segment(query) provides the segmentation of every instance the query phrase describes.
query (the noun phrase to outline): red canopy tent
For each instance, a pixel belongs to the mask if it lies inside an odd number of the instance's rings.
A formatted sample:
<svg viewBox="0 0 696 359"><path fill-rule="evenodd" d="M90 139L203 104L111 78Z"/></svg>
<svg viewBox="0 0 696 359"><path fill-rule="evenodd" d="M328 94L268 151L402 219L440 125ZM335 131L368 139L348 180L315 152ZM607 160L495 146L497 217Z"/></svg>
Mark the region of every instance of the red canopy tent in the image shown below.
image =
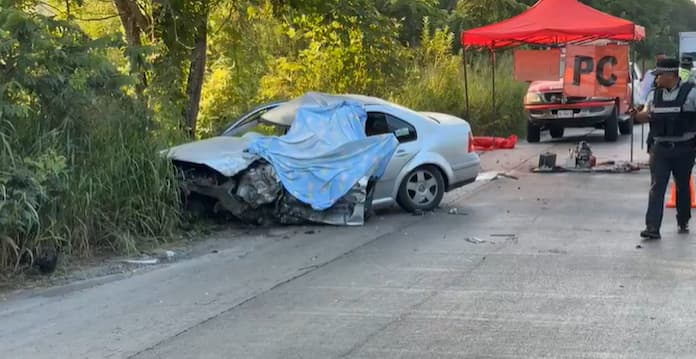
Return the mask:
<svg viewBox="0 0 696 359"><path fill-rule="evenodd" d="M583 4L576 0L540 0L526 11L512 18L493 24L471 30L463 31L461 37L462 45L466 47L477 46L481 47L498 48L523 44L550 45L582 42L600 39L623 41L633 41L642 40L645 36L645 29L629 21L602 12Z"/></svg>
<svg viewBox="0 0 696 359"><path fill-rule="evenodd" d="M463 31L461 35L461 42L465 50L470 47L482 47L491 49L493 57L493 66L495 66L495 49L512 46L527 45L551 46L555 45L584 43L599 40L626 41L638 41L645 38L645 29L641 26L637 25L630 21L610 15L583 4L576 0L541 0L524 12L509 19L493 24L474 29ZM493 111L495 116L495 71L493 71ZM465 86L466 96L467 118L469 110L468 84ZM466 82L466 59L464 73ZM631 159L634 153L631 149Z"/></svg>

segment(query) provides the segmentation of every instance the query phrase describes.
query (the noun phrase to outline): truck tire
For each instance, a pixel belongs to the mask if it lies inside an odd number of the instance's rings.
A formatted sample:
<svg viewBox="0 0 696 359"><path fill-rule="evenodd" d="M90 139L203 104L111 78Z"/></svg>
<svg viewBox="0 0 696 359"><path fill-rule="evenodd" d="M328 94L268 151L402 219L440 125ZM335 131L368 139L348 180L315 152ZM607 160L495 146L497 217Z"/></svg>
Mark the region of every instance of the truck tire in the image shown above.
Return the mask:
<svg viewBox="0 0 696 359"><path fill-rule="evenodd" d="M608 117L605 123L604 135L605 141L610 142L616 142L618 139L619 123L617 114L615 113Z"/></svg>
<svg viewBox="0 0 696 359"><path fill-rule="evenodd" d="M562 138L564 135L564 128L560 127L561 128L557 127L555 128L551 128L549 131L552 138L556 139L558 138Z"/></svg>
<svg viewBox="0 0 696 359"><path fill-rule="evenodd" d="M634 124L632 118L630 118L626 120L619 123L619 130L622 135L629 135L632 133Z"/></svg>
<svg viewBox="0 0 696 359"><path fill-rule="evenodd" d="M527 121L527 142L532 143L536 143L540 142L541 130L540 126L534 125L531 121Z"/></svg>

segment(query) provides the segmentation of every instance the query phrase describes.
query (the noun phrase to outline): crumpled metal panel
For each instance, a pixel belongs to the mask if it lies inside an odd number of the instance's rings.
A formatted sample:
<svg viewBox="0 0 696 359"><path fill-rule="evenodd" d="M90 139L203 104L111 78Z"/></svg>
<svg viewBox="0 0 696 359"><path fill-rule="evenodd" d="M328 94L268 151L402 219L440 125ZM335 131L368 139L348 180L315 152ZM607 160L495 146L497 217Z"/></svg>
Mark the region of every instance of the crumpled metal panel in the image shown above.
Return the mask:
<svg viewBox="0 0 696 359"><path fill-rule="evenodd" d="M161 154L173 160L207 166L225 176L230 177L234 176L251 165L255 161L259 159L258 156L245 152L250 142L255 137L249 136L247 137L216 137L184 144L161 151Z"/></svg>
<svg viewBox="0 0 696 359"><path fill-rule="evenodd" d="M241 172L236 176L220 183L202 180L197 177L190 178L186 186L189 191L196 192L218 200L215 210L217 212L225 211L242 222L257 225L273 223L284 224L300 224L313 223L343 226L359 226L365 224L365 208L371 201L371 196L368 196L368 177L363 178L343 197L338 200L334 206L322 211L313 210L311 206L300 201L284 189L271 165L263 160L259 160Z"/></svg>
<svg viewBox="0 0 696 359"><path fill-rule="evenodd" d="M236 195L242 199L253 208L257 208L263 205L272 203L278 198L282 189L280 182L279 182L274 169L270 164L258 162L239 174L239 183L236 190Z"/></svg>
<svg viewBox="0 0 696 359"><path fill-rule="evenodd" d="M286 192L278 202L276 215L281 224L303 224L308 222L342 226L359 226L364 224L365 218L368 182L368 178L363 178L343 197L336 202L334 206L322 211L313 210L309 205L305 204Z"/></svg>

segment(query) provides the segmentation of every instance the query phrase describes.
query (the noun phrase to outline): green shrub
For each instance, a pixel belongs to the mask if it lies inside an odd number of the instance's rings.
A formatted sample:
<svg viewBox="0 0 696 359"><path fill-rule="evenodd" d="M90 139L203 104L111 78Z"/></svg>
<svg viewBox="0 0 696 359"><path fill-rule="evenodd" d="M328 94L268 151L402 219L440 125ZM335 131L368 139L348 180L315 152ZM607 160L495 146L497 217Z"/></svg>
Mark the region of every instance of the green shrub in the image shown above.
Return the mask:
<svg viewBox="0 0 696 359"><path fill-rule="evenodd" d="M107 53L121 44L113 39L91 39L69 23L27 13L13 7L0 7L0 61L4 69L0 74L0 258L0 269L17 268L22 258L30 258L46 246L71 255L90 255L97 249L106 248L121 252L133 251L142 240L165 239L171 232L179 220L179 205L177 188L170 167L156 152L161 146L152 132L151 114L145 106L130 95L133 83L108 60Z"/></svg>

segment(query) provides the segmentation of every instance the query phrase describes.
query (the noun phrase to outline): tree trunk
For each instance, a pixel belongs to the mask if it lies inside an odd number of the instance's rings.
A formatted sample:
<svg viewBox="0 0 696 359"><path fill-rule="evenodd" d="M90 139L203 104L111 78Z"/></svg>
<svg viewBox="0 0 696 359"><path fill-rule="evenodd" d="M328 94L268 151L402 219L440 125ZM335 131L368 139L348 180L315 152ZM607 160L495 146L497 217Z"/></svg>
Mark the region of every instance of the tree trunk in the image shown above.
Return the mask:
<svg viewBox="0 0 696 359"><path fill-rule="evenodd" d="M130 67L130 73L140 78L136 88L137 95L141 95L147 85L147 79L144 71L141 57L137 52L142 46L141 33L149 28L149 24L146 17L142 14L137 4L132 0L112 0L118 12L125 33L128 46L131 53L129 57Z"/></svg>
<svg viewBox="0 0 696 359"><path fill-rule="evenodd" d="M196 133L197 118L200 105L201 95L205 72L207 56L207 14L204 18L197 31L195 45L191 55L191 61L186 92L188 100L186 111L185 125L190 136L194 137Z"/></svg>

